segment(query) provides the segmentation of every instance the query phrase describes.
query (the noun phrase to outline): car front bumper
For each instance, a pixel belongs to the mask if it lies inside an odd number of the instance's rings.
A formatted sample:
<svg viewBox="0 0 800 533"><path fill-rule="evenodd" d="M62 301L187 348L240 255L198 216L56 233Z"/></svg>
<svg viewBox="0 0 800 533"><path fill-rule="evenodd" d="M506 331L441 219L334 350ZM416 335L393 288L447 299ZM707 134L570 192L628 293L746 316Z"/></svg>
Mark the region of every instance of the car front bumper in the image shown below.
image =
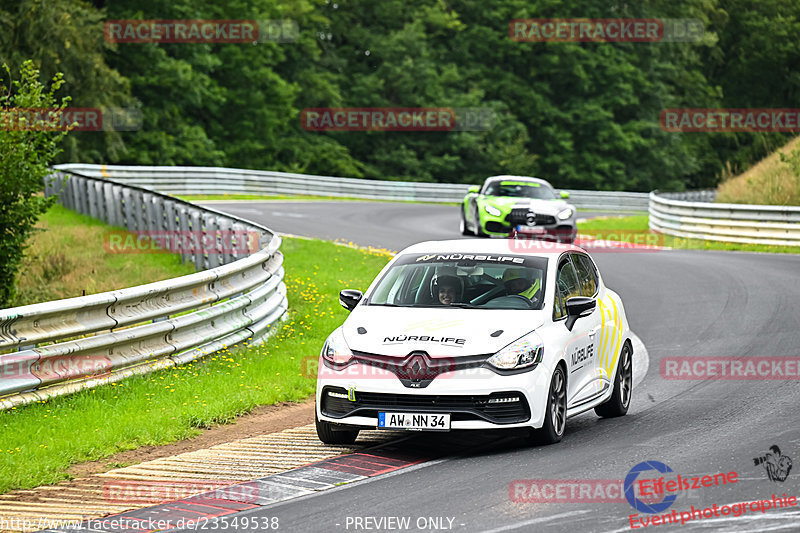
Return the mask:
<svg viewBox="0 0 800 533"><path fill-rule="evenodd" d="M316 397L316 408L318 419L338 424L374 429L378 426L378 412L446 413L451 415L451 429L489 429L523 427L541 427L544 420L550 374L542 365L528 372L510 375L500 375L486 368L459 370L439 375L426 388L407 388L390 372L359 364L354 364L338 372L326 368L325 377L318 377ZM355 400L328 396L329 391L348 395ZM370 374L370 378L353 377ZM519 399L515 402L506 400L514 397ZM506 399L500 402L492 402L493 399Z"/></svg>

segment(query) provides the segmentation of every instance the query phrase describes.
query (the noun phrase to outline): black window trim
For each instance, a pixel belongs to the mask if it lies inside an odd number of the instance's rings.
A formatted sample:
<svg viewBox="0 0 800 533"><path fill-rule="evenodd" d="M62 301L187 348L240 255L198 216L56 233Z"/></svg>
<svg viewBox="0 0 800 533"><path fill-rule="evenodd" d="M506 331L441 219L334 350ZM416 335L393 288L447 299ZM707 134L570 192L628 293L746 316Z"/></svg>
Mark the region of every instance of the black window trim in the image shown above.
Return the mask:
<svg viewBox="0 0 800 533"><path fill-rule="evenodd" d="M599 293L600 287L600 282L599 271L591 258L588 254L579 252L568 252L573 256L580 256L584 257L588 259L594 271L595 277L595 291L591 297L596 299ZM576 275L578 270L573 262L573 266L576 270Z"/></svg>
<svg viewBox="0 0 800 533"><path fill-rule="evenodd" d="M554 285L555 285L554 290L555 288L554 294L557 299L558 297L558 283L557 279L562 260L565 256L571 267L576 280L578 279L577 271L573 262L572 261L572 255L575 255L575 252L565 252L561 254L556 262L556 277ZM555 318L555 302L553 308L552 319L554 323L562 320L566 320L567 316L566 313L566 309L564 309L565 315L559 318Z"/></svg>

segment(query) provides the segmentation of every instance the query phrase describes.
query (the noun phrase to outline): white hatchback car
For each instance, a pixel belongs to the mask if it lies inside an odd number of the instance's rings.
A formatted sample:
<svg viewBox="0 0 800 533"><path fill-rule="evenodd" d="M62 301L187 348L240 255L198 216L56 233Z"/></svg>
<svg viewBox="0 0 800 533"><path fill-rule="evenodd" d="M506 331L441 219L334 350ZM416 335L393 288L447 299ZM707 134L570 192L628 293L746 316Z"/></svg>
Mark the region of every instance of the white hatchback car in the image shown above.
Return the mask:
<svg viewBox="0 0 800 533"><path fill-rule="evenodd" d="M632 394L633 351L629 327L620 297L606 286L591 257L583 249L567 244L539 243L533 250L514 240L471 241L471 240L421 242L402 251L382 270L365 294L351 289L341 291L340 301L352 314L327 338L320 357L316 398L316 429L321 441L332 444L352 443L361 429L402 429L428 431L464 429L529 428L535 442L550 443L561 441L568 418L593 408L602 418L626 415Z"/></svg>

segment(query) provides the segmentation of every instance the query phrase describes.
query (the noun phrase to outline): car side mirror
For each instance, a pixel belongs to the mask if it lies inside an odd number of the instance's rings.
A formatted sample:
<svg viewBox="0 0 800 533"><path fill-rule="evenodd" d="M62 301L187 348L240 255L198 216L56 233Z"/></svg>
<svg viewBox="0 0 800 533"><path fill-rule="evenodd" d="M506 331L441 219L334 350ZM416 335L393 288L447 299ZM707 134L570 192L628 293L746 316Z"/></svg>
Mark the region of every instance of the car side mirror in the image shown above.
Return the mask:
<svg viewBox="0 0 800 533"><path fill-rule="evenodd" d="M470 186L468 189L468 194L474 193L478 193L480 191L480 187L478 186Z"/></svg>
<svg viewBox="0 0 800 533"><path fill-rule="evenodd" d="M560 193L560 197L563 199L569 199L570 197L570 193L566 191L561 191Z"/></svg>
<svg viewBox="0 0 800 533"><path fill-rule="evenodd" d="M351 289L345 289L340 292L339 299L340 304L349 311L352 311L356 305L360 302L363 297L362 291Z"/></svg>
<svg viewBox="0 0 800 533"><path fill-rule="evenodd" d="M569 331L572 331L574 325L578 318L589 316L596 309L596 301L594 298L584 297L572 297L567 300L565 306L566 304L567 317L566 326Z"/></svg>

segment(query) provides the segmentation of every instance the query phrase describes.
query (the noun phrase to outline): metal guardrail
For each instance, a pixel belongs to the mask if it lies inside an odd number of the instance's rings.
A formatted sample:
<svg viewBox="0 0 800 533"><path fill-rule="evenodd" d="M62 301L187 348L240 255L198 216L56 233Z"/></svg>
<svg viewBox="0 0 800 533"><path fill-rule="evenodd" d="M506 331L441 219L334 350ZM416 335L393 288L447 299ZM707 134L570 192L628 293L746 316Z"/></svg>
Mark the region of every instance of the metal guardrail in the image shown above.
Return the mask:
<svg viewBox="0 0 800 533"><path fill-rule="evenodd" d="M696 191L688 193L660 193L654 190L649 197L649 226L651 230L679 237L726 242L773 245L800 246L800 207L712 203L716 195L713 191Z"/></svg>
<svg viewBox="0 0 800 533"><path fill-rule="evenodd" d="M201 194L218 194L305 195L380 199L423 202L461 202L469 189L469 184L428 183L359 179L252 170L211 167L115 166L80 164L57 165L61 170L78 172L100 178L109 178L122 182L180 195ZM570 202L580 208L619 211L646 211L648 207L648 193L566 190L571 194Z"/></svg>
<svg viewBox="0 0 800 533"><path fill-rule="evenodd" d="M0 410L14 406L120 379L132 374L184 363L247 339L254 343L268 331L274 322L284 316L288 307L279 237L263 226L156 192L111 181L76 175L68 177L58 171L46 185L46 195L60 193L61 203L70 208L133 231L199 232L211 248L202 252L186 250L182 257L204 270L187 276L93 295L0 310L0 352L17 348L17 352L0 354L0 397ZM252 254L225 250L221 236L227 230L249 232L257 237L258 246Z"/></svg>

